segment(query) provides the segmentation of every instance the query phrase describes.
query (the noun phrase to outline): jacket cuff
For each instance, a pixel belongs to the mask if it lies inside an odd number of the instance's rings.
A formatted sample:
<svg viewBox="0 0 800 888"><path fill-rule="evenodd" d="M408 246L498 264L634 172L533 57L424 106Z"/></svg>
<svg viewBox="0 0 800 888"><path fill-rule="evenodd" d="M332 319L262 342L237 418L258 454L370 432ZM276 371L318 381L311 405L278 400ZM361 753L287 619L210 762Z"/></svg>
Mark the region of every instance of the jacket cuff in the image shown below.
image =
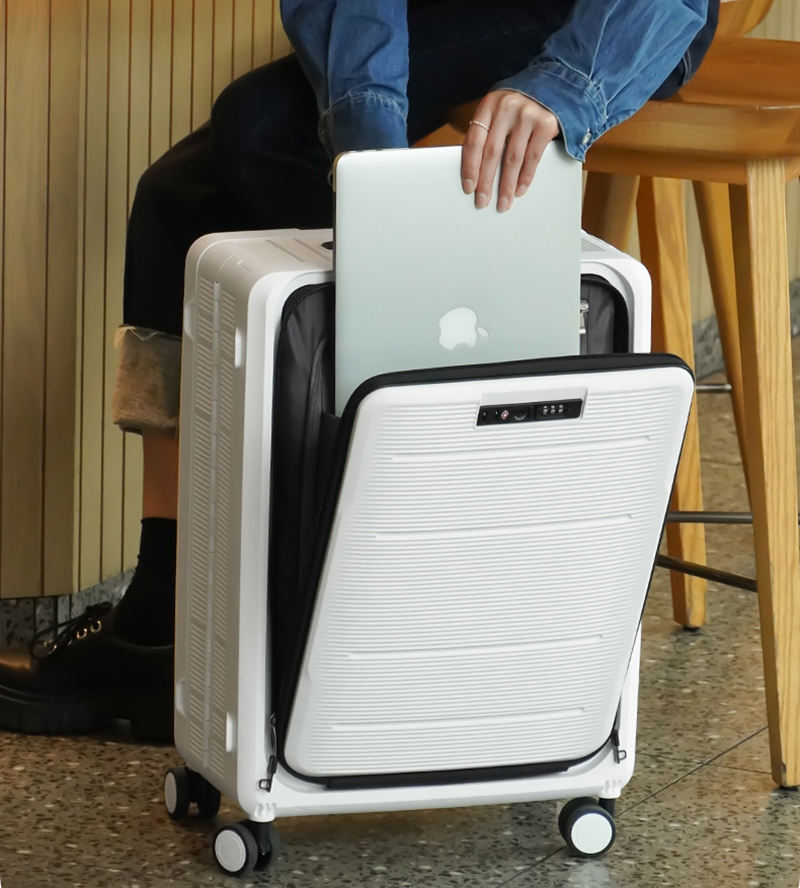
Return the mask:
<svg viewBox="0 0 800 888"><path fill-rule="evenodd" d="M555 60L536 61L522 72L497 83L493 89L507 89L524 94L550 110L558 120L567 152L577 160L583 162L588 149L593 143L608 127L606 104L601 93L592 81L573 69Z"/></svg>
<svg viewBox="0 0 800 888"><path fill-rule="evenodd" d="M405 112L393 96L374 90L368 90L349 94L339 100L321 115L319 133L321 141L332 157L344 151L408 147Z"/></svg>
<svg viewBox="0 0 800 888"><path fill-rule="evenodd" d="M120 351L112 403L112 421L125 431L156 434L177 437L179 424L181 341L179 337L141 327L123 326L117 329L114 346Z"/></svg>

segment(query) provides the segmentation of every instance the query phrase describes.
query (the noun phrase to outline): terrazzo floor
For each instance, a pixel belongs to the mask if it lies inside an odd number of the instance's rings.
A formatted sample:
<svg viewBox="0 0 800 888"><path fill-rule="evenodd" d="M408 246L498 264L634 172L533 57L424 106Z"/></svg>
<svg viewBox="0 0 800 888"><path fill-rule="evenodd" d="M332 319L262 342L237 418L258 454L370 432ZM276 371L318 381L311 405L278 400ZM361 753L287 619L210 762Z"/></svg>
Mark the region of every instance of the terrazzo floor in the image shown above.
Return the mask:
<svg viewBox="0 0 800 888"><path fill-rule="evenodd" d="M708 624L699 634L685 633L672 622L668 575L657 569L645 615L636 774L617 805L617 842L603 859L581 860L568 856L556 827L557 802L424 812L286 819L279 823L284 848L268 873L237 880L220 874L209 850L214 825L200 822L173 824L163 810L162 784L164 769L180 761L172 748L137 745L117 735L73 739L0 735L0 879L4 888L207 886L368 886L376 888L607 886L646 888L653 886L797 888L800 877L800 792L775 790L770 778L756 596L711 585ZM700 395L704 482L707 507L746 509L746 496L727 397ZM730 570L753 575L752 540L748 526L708 529L709 561ZM239 819L235 808L224 804L216 823ZM800 344L795 340L795 364L800 367Z"/></svg>

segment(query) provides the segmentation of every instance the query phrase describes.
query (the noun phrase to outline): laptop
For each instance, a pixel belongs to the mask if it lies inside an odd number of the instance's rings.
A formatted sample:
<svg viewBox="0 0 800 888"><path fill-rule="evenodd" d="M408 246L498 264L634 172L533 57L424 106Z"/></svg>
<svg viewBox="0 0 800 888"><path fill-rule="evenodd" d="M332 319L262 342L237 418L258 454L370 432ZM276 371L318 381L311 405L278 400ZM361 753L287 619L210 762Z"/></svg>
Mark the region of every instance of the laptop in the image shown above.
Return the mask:
<svg viewBox="0 0 800 888"><path fill-rule="evenodd" d="M478 364L579 353L579 332L581 166L557 143L551 143L544 153L529 191L505 213L496 212L497 180L491 205L477 211L473 195L464 195L460 182L461 147L398 149L344 153L338 157L333 175L336 200L334 262L336 290L335 345L335 406L339 416L359 383L379 373L465 364Z"/></svg>

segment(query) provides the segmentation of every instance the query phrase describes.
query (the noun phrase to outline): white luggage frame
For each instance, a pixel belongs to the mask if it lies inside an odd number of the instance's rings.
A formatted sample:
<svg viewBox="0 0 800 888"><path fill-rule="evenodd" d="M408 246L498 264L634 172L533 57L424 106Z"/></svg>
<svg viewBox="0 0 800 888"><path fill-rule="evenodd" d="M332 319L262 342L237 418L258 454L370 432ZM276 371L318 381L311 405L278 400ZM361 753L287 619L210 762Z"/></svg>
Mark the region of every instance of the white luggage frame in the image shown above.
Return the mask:
<svg viewBox="0 0 800 888"><path fill-rule="evenodd" d="M294 776L275 761L275 734L270 728L271 692L268 676L267 584L273 364L276 339L285 299L301 286L332 281L330 230L211 234L195 242L188 256L186 270L181 417L175 685L175 742L189 769L236 802L253 823L266 823L282 816L426 808L594 796L606 801L616 799L632 775L634 764L640 643L639 629L623 685L616 724L618 743L609 742L592 757L563 772L539 776L434 785L333 789ZM596 274L610 282L625 298L630 320L630 352L649 352L650 280L642 265L593 237L583 235L581 272ZM168 776L168 809L176 791Z"/></svg>

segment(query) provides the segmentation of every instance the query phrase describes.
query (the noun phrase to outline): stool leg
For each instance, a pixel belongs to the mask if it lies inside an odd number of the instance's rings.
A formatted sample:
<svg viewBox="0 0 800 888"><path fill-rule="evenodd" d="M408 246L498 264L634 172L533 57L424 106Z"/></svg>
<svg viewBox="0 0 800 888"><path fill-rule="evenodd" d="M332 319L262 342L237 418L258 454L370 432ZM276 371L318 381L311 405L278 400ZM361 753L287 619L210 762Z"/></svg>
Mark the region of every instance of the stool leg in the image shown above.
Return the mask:
<svg viewBox="0 0 800 888"><path fill-rule="evenodd" d="M642 259L650 272L653 283L653 350L673 353L682 357L690 366L694 366L693 337L688 268L688 253L683 180L644 178L640 182L638 204L639 234ZM671 509L697 511L703 508L700 468L699 433L695 402L692 407L671 501ZM687 628L699 628L706 620L706 581L672 571L671 580L675 621ZM667 549L673 557L701 564L706 562L705 533L703 524L668 524L667 529Z"/></svg>
<svg viewBox="0 0 800 888"><path fill-rule="evenodd" d="M746 185L731 187L731 204L745 402L747 409L747 444L761 631L773 780L784 787L800 785L800 567L798 555L798 511L787 250L784 161L778 158L748 161Z"/></svg>
<svg viewBox="0 0 800 888"><path fill-rule="evenodd" d="M743 391L741 357L739 347L739 332L729 194L728 184L696 181L694 185L694 191L722 346L727 378L732 388L731 394L734 418L744 471L747 478L744 396Z"/></svg>
<svg viewBox="0 0 800 888"><path fill-rule="evenodd" d="M621 250L626 250L632 228L639 178L635 176L588 172L583 201L582 226L585 231L598 237Z"/></svg>

